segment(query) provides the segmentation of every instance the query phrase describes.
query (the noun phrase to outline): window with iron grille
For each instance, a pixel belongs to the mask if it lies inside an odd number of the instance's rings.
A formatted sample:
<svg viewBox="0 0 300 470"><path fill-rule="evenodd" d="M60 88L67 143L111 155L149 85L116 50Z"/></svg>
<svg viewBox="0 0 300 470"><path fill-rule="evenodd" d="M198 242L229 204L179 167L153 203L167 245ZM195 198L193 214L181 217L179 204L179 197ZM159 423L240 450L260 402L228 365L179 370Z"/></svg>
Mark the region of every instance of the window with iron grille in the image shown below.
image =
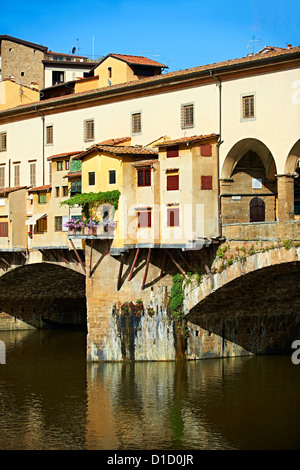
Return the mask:
<svg viewBox="0 0 300 470"><path fill-rule="evenodd" d="M242 97L242 109L243 119L255 118L254 105L254 95L248 95Z"/></svg>
<svg viewBox="0 0 300 470"><path fill-rule="evenodd" d="M36 184L36 163L30 163L30 186L35 186Z"/></svg>
<svg viewBox="0 0 300 470"><path fill-rule="evenodd" d="M194 105L192 104L185 104L181 106L181 127L184 128L190 128L194 127Z"/></svg>
<svg viewBox="0 0 300 470"><path fill-rule="evenodd" d="M151 210L141 210L143 211L138 211L137 215L138 219L138 228L147 228L151 227Z"/></svg>
<svg viewBox="0 0 300 470"><path fill-rule="evenodd" d="M19 164L15 164L14 167L14 185L15 187L20 186L20 166Z"/></svg>
<svg viewBox="0 0 300 470"><path fill-rule="evenodd" d="M46 144L53 144L53 126L51 125L46 127Z"/></svg>
<svg viewBox="0 0 300 470"><path fill-rule="evenodd" d="M73 181L71 182L71 186L70 190L71 196L75 195L76 194L80 194L81 192L81 181Z"/></svg>
<svg viewBox="0 0 300 470"><path fill-rule="evenodd" d="M6 132L2 132L1 134L0 132L0 151L6 151L7 149L7 134Z"/></svg>
<svg viewBox="0 0 300 470"><path fill-rule="evenodd" d="M134 134L141 133L141 114L140 112L138 113L133 113L132 116L132 133Z"/></svg>
<svg viewBox="0 0 300 470"><path fill-rule="evenodd" d="M6 167L2 166L0 168L0 188L4 188L5 186L5 168Z"/></svg>
<svg viewBox="0 0 300 470"><path fill-rule="evenodd" d="M0 222L0 237L8 237L8 222Z"/></svg>
<svg viewBox="0 0 300 470"><path fill-rule="evenodd" d="M179 226L179 208L168 208L167 211L167 226L170 227L175 227Z"/></svg>
<svg viewBox="0 0 300 470"><path fill-rule="evenodd" d="M139 187L144 186L151 186L151 169L147 168L149 169L138 169L138 185Z"/></svg>
<svg viewBox="0 0 300 470"><path fill-rule="evenodd" d="M92 119L88 120L85 120L84 123L84 140L87 141L94 140L94 120Z"/></svg>

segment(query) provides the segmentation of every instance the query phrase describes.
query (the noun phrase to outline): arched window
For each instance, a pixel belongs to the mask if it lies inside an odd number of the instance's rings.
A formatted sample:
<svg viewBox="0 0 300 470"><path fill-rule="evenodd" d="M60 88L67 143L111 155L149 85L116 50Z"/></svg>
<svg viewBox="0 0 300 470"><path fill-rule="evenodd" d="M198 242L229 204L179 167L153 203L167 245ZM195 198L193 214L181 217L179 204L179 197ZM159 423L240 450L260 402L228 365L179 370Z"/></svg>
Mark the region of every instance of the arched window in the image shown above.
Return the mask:
<svg viewBox="0 0 300 470"><path fill-rule="evenodd" d="M258 197L254 197L250 202L250 222L254 222L265 221L265 205L264 201L260 198Z"/></svg>

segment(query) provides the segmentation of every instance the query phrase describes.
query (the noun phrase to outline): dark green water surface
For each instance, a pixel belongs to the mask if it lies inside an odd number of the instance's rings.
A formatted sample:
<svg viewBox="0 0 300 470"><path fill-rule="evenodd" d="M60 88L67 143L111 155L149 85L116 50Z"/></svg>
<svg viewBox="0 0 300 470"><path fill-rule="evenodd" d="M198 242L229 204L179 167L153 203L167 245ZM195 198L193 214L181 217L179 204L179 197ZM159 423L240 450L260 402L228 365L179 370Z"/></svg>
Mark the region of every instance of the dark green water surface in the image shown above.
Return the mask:
<svg viewBox="0 0 300 470"><path fill-rule="evenodd" d="M213 359L186 363L160 362L125 364L86 364L86 334L81 332L34 331L0 332L0 340L4 341L6 349L6 364L0 364L0 450L132 450L259 449L300 449L300 365L293 365L290 356L274 356Z"/></svg>

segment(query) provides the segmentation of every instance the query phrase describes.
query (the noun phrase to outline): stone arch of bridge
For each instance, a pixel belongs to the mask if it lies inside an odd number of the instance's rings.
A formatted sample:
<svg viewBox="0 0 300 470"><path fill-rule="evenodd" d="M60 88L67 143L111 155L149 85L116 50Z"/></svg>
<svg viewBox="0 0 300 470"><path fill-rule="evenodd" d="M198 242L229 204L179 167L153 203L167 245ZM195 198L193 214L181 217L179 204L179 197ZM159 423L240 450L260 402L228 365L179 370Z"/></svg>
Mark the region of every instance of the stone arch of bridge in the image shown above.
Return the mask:
<svg viewBox="0 0 300 470"><path fill-rule="evenodd" d="M38 262L15 267L7 270L0 278L0 307L2 315L0 313L0 329L6 321L7 329L22 329L28 326L37 328L72 327L85 328L86 322L86 276L81 272L68 268L56 263Z"/></svg>
<svg viewBox="0 0 300 470"><path fill-rule="evenodd" d="M239 345L239 354L243 351L248 354L291 353L291 343L296 339L300 339L300 315L298 295L300 279L300 248L296 247L287 248L283 246L254 254L237 261L220 272L207 277L198 287L188 286L185 300L186 318L190 323L198 326L223 338L223 343Z"/></svg>
<svg viewBox="0 0 300 470"><path fill-rule="evenodd" d="M270 177L270 173L275 175L276 171L276 164L272 154L268 147L261 141L255 138L245 138L234 144L228 153L224 161L221 172L221 179L230 179L234 170L236 166L244 155L249 151L251 151L257 154L261 160L264 166L266 179Z"/></svg>

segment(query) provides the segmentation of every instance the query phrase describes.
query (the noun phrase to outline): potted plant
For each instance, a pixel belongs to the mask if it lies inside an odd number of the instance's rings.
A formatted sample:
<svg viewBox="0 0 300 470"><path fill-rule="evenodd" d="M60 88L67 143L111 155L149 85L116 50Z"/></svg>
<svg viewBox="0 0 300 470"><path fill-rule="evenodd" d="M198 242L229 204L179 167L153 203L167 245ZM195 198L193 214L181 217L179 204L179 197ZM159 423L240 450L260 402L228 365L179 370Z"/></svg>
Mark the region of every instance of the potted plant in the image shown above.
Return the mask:
<svg viewBox="0 0 300 470"><path fill-rule="evenodd" d="M70 235L71 234L75 234L79 231L81 230L82 225L81 220L71 218L66 222L65 226L68 227Z"/></svg>

